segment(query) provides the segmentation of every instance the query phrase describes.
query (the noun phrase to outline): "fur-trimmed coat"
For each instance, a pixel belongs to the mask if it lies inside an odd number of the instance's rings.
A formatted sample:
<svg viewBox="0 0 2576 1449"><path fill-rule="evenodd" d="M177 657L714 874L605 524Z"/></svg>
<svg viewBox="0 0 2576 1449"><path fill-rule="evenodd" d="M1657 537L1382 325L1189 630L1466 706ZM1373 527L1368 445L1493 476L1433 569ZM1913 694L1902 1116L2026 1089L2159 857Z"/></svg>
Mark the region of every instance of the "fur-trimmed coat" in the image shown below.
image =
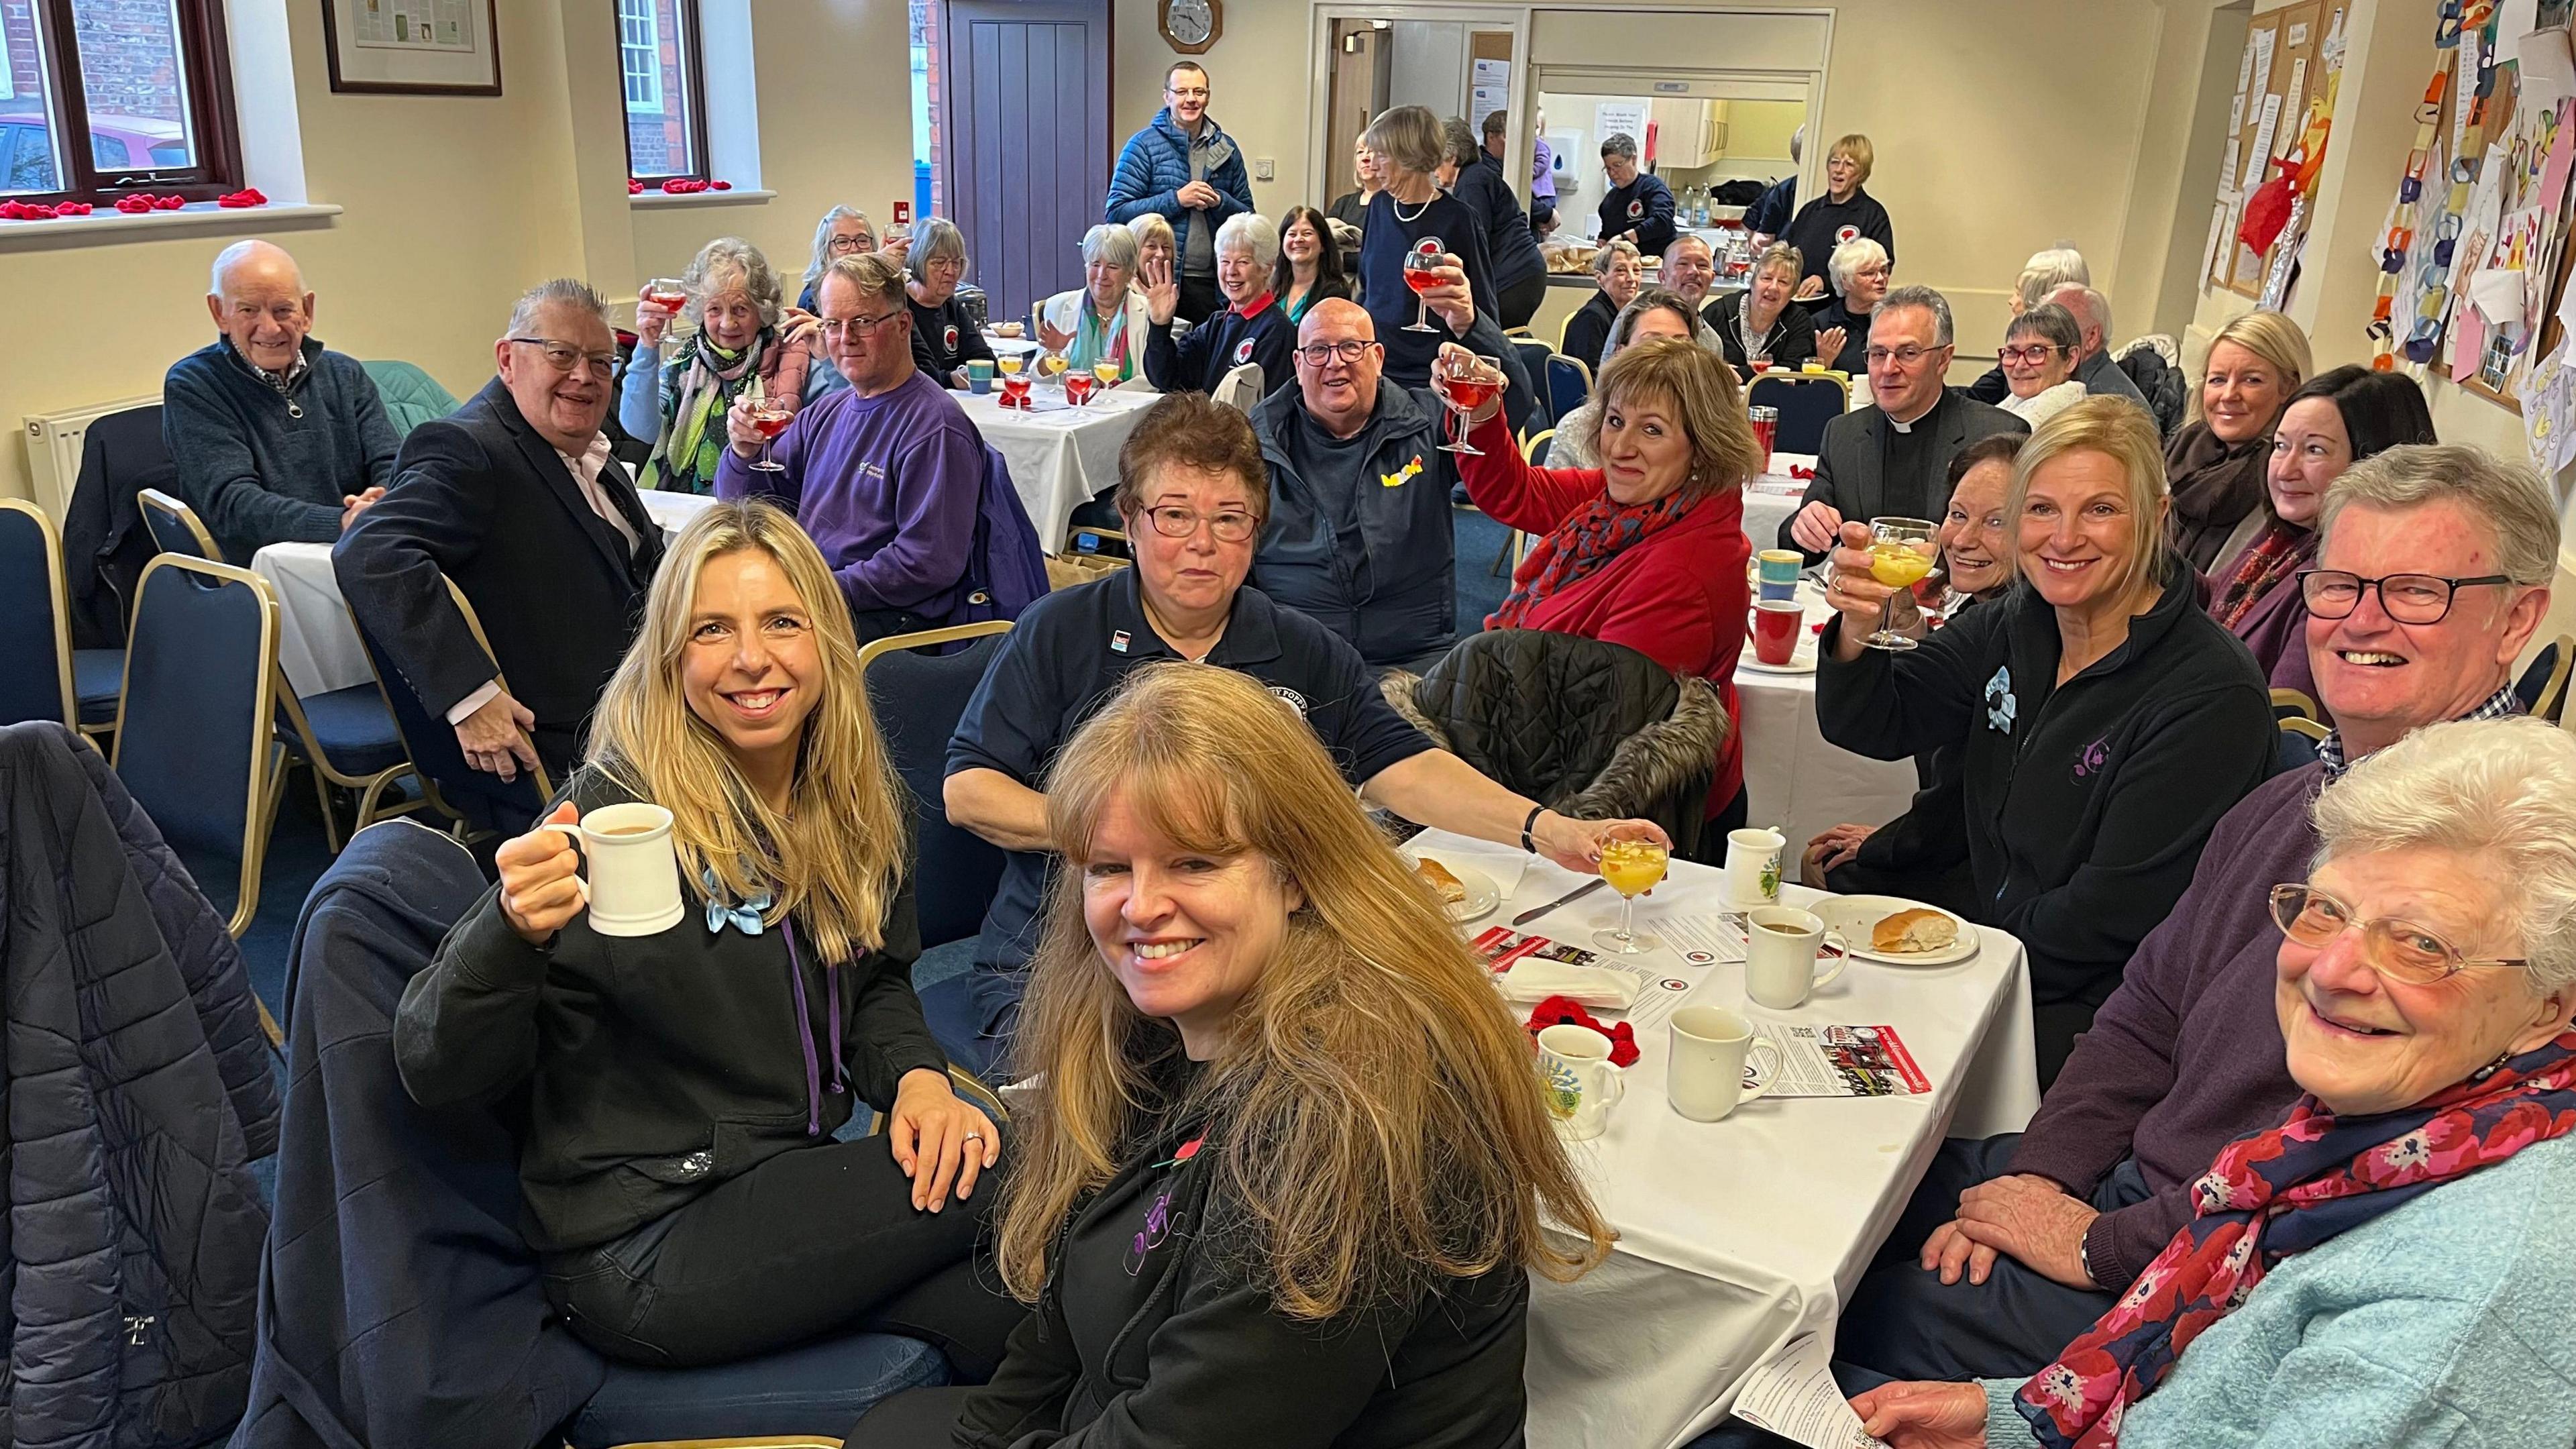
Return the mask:
<svg viewBox="0 0 2576 1449"><path fill-rule="evenodd" d="M1642 652L1604 641L1540 630L1492 630L1465 639L1424 676L1393 672L1381 684L1390 704L1429 736L1486 775L1569 817L1591 819L1633 817L1654 820L1685 855L1697 848L1716 762L1732 728L1715 688L1704 678L1670 672Z"/></svg>

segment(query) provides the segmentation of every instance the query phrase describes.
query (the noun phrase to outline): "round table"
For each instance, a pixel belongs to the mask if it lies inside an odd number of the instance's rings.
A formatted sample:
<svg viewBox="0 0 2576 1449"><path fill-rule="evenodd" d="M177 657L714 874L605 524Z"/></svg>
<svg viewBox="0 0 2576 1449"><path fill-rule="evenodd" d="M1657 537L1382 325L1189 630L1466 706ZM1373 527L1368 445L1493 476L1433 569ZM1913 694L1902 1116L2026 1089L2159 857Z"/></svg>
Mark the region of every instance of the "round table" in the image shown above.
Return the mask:
<svg viewBox="0 0 2576 1449"><path fill-rule="evenodd" d="M952 392L985 441L1001 454L1042 546L1051 555L1061 550L1073 509L1116 485L1118 455L1142 410L1156 400L1157 394L1129 385L1093 393L1086 406L1068 406L1060 386L1033 385L1029 411L1002 408L998 383L992 393Z"/></svg>

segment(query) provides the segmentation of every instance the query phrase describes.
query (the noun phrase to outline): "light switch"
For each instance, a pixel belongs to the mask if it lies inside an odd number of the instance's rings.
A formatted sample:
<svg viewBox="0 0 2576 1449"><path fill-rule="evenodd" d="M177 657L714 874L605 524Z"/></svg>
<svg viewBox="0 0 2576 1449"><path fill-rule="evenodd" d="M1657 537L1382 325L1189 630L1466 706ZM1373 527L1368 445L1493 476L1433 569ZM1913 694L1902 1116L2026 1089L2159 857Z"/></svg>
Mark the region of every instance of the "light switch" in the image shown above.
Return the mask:
<svg viewBox="0 0 2576 1449"><path fill-rule="evenodd" d="M1265 182L1275 180L1275 162L1273 158L1261 157L1254 160L1254 179Z"/></svg>

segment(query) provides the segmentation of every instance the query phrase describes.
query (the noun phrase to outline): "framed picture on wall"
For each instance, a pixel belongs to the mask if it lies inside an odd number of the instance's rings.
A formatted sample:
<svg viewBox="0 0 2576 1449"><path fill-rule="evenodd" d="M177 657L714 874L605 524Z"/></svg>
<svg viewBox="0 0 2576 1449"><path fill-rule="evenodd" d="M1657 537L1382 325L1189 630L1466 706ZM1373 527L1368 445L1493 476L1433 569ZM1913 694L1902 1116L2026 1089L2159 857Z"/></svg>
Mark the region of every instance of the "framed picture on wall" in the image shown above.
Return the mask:
<svg viewBox="0 0 2576 1449"><path fill-rule="evenodd" d="M332 91L348 93L479 95L502 94L496 0L321 0Z"/></svg>

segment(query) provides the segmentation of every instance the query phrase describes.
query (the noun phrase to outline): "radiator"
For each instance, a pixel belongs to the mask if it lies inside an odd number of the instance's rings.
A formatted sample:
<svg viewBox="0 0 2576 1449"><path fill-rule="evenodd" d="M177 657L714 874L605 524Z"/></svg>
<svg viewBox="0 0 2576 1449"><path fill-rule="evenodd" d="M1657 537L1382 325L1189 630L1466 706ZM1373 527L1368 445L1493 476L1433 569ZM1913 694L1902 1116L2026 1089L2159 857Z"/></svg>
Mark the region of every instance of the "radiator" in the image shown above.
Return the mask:
<svg viewBox="0 0 2576 1449"><path fill-rule="evenodd" d="M87 426L97 418L138 407L158 404L162 398L155 394L24 417L24 434L34 501L60 525L64 520L79 473Z"/></svg>

